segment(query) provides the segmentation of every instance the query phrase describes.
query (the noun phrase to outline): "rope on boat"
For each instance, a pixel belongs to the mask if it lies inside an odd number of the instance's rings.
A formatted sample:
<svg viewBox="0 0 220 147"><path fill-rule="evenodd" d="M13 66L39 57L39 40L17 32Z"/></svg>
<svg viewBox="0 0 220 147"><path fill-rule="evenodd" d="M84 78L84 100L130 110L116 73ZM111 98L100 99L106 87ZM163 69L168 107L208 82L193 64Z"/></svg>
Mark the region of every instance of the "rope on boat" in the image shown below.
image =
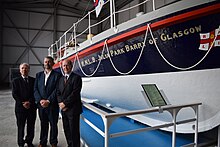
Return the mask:
<svg viewBox="0 0 220 147"><path fill-rule="evenodd" d="M73 71L75 67L76 63L76 56L74 59L72 70Z"/></svg>
<svg viewBox="0 0 220 147"><path fill-rule="evenodd" d="M218 35L216 35L207 52L206 53L198 62L191 66L185 68L176 66L168 61L161 52L157 44L152 32L151 28L148 29L150 29L150 33L156 48L158 51L160 55L167 64L176 69L181 70L188 70L193 68L200 64L207 56L209 53L214 44L214 42L215 42ZM217 34L218 34L220 30L220 26L219 26Z"/></svg>
<svg viewBox="0 0 220 147"><path fill-rule="evenodd" d="M181 67L179 67L169 62L164 56L161 52L156 42L156 40L153 35L152 31L150 27L150 24L147 24L147 28L146 31L142 48L139 56L134 66L127 72L122 72L117 69L114 63L110 54L107 42L107 39L105 40L102 51L101 58L99 60L98 64L96 68L92 74L86 74L83 69L79 59L78 53L76 53L76 58L75 56L72 70L74 69L76 63L76 59L77 60L79 67L81 71L84 75L84 76L89 77L93 76L97 71L103 59L104 52L106 46L107 54L114 70L120 74L125 75L129 74L135 69L139 62L141 57L142 56L146 41L148 33L148 29L149 30L151 37L157 50L162 58L167 64L176 69L181 70L188 70L193 68L200 64L207 56L209 53L215 42L218 35L217 35L216 35L207 52L206 53L198 62L191 66L185 68ZM64 73L62 69L61 64L60 62L60 68L63 75ZM217 34L220 32L220 25L217 32Z"/></svg>
<svg viewBox="0 0 220 147"><path fill-rule="evenodd" d="M102 60L103 55L104 55L105 48L106 46L107 54L108 56L112 65L115 70L116 71L120 74L121 74L125 75L130 73L135 69L139 62L142 55L144 49L147 36L149 27L149 25L148 23L145 35L144 41L143 45L144 44L142 47L141 52L135 64L130 71L129 71L125 73L124 73L120 71L116 68L114 63L110 55L109 49L107 43L107 39L105 40L102 51L101 58L99 61L99 62L96 68L93 73L88 75L88 74L85 73L83 69L79 60L78 54L77 52L75 60L77 57L78 64L81 71L85 76L90 77L94 75L97 71L99 67Z"/></svg>
<svg viewBox="0 0 220 147"><path fill-rule="evenodd" d="M59 65L59 67L62 74L64 77L65 74L62 68L62 62L60 60ZM74 58L74 60L72 70L73 71L75 67L76 62L76 58Z"/></svg>
<svg viewBox="0 0 220 147"><path fill-rule="evenodd" d="M59 62L59 64L60 70L63 76L65 75L65 74L62 68L62 62Z"/></svg>
<svg viewBox="0 0 220 147"><path fill-rule="evenodd" d="M108 54L108 56L112 65L115 70L116 71L120 74L126 75L130 73L135 69L139 62L142 55L144 49L147 36L148 32L148 30L150 27L149 23L147 26L147 28L145 34L143 45L139 56L135 64L130 71L126 72L127 73L119 71L115 66L115 65L110 55L109 49L106 43L106 46Z"/></svg>
<svg viewBox="0 0 220 147"><path fill-rule="evenodd" d="M102 60L102 58L100 59L96 68L92 74L86 74L82 68L81 64L79 60L78 53L77 53L75 58L77 58L78 64L81 71L86 77L90 77L94 75L97 71L99 67ZM106 41L107 43L107 39L106 39L103 46L101 57L103 57L106 44L107 44Z"/></svg>

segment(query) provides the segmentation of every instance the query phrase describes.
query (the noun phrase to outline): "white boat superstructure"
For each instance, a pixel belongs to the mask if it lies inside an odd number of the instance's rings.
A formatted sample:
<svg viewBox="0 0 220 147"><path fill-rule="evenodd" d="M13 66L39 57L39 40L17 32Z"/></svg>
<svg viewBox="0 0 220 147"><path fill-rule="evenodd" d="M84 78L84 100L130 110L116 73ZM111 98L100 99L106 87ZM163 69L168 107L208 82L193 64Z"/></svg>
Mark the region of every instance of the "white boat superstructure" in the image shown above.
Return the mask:
<svg viewBox="0 0 220 147"><path fill-rule="evenodd" d="M107 77L99 78L95 77L87 78L83 78L83 91L82 96L90 98L97 99L102 105L111 104L111 107L109 108L117 112L122 112L130 110L137 110L146 108L150 108L149 102L144 94L142 89L141 84L148 83L156 83L159 89L161 90L165 97L167 102L172 105L184 104L197 102L201 102L203 104L199 108L199 132L207 131L216 127L220 124L220 117L219 98L220 92L218 89L220 78L218 75L220 74L220 69L215 69L211 70L193 71L184 72L152 74L111 77ZM170 114L166 113L159 114L158 112L153 115L142 115L131 117L141 122L152 126L158 124L162 122L170 121L171 117ZM177 132L184 133L189 133L193 132L194 127L194 123L177 126ZM194 116L194 112L191 108L187 108L189 109L179 113L178 120ZM172 128L165 128L165 130L170 130L171 132Z"/></svg>
<svg viewBox="0 0 220 147"><path fill-rule="evenodd" d="M108 106L112 110L118 112L148 108L150 107L149 103L142 89L141 84L149 83L153 83L157 85L165 97L167 102L171 105L185 104L197 102L203 104L199 109L199 132L207 131L219 126L220 122L219 92L218 87L220 79L220 68L218 60L219 50L218 44L220 20L207 22L203 21L209 18L219 16L220 3L214 0L182 0L158 9L153 8L153 11L145 14L139 13L140 15L130 20L116 25L115 15L124 10L116 11L112 9L110 15L104 20L95 24L91 24L90 18L91 12L76 23L62 35L58 41L51 45L47 53L58 59L55 68L59 69L60 63L63 59L70 58L74 63L74 71L83 76L83 83L82 96L92 99L97 99L99 104ZM151 126L161 123L165 123L171 119L170 113L156 113L147 115L130 116L134 119ZM217 34L212 40L206 52L198 49L201 45L199 35L217 29ZM92 28L109 19L110 21L110 28L100 33L93 36ZM192 133L194 130L194 124L191 123L177 126L177 132L182 133ZM181 120L185 118L191 117L195 114L190 108L183 112L179 112L177 119ZM77 27L80 27L80 22L84 22L88 16L88 27L82 33L76 34ZM79 38L85 33L89 35L88 39ZM114 2L110 0L110 6L113 8ZM171 132L171 128L163 128ZM147 4L147 0L140 4ZM181 66L174 66L179 63ZM58 51L54 52L55 47ZM210 3L216 3L211 5Z"/></svg>

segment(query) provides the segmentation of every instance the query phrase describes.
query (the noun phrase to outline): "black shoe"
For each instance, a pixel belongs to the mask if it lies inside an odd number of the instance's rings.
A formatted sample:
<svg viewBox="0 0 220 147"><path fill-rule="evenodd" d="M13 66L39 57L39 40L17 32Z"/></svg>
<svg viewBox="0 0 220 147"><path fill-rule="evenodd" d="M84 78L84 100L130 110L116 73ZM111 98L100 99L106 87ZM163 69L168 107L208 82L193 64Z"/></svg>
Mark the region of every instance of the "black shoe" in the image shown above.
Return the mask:
<svg viewBox="0 0 220 147"><path fill-rule="evenodd" d="M19 147L24 147L24 145L19 145Z"/></svg>

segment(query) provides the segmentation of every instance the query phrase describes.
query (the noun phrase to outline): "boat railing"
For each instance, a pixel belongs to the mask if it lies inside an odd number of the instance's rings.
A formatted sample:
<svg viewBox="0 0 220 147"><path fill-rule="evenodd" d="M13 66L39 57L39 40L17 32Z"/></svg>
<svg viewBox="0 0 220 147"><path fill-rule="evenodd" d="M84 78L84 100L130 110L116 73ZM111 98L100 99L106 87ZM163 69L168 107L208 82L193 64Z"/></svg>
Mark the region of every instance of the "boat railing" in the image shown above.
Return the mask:
<svg viewBox="0 0 220 147"><path fill-rule="evenodd" d="M103 121L104 125L104 132L100 129L94 124L84 117L82 113L81 118L84 121L98 133L103 137L104 137L104 146L107 147L109 146L109 139L111 138L123 136L137 133L141 132L148 131L156 130L169 127L173 127L172 130L172 147L176 147L176 133L177 125L193 122L194 122L194 127L193 125L194 133L194 142L186 145L195 146L199 145L198 144L198 107L203 103L195 103L179 105L170 105L159 107L155 107L147 109L129 111L125 112L112 113L108 113L105 111L89 103L86 103L82 98L83 104L83 106L97 114L100 115ZM160 125L152 126L147 126L144 128L137 129L126 131L114 133L110 134L109 128L110 128L114 120L120 117L125 117L133 115L144 114L156 112L161 113L165 112L163 111L168 111L171 115L172 116L172 120L171 122L167 122ZM184 120L177 121L177 116L179 111L184 108L191 108L195 111L195 116L191 118L188 118Z"/></svg>
<svg viewBox="0 0 220 147"><path fill-rule="evenodd" d="M118 25L116 19L116 14L123 13L132 9L134 9L143 5L150 1L152 2L152 11L156 10L156 7L155 0L146 0L136 5L132 6L131 7L116 11L115 8L115 0L109 0L105 2L103 7L108 5L106 4L110 2L110 11L109 13L110 15L101 20L97 22L93 22L95 21L91 19L92 14L96 13L94 8L92 11L90 11L83 17L73 24L68 30L64 32L64 34L60 36L58 40L53 43L49 48L48 51L48 55L52 56L55 60L56 61L62 60L64 58L77 52L81 49L80 44L81 43L85 41L89 40L92 45L92 38L94 34L98 34L97 29L98 31L99 26L103 24L105 21L105 24L109 24L110 21L110 26L106 29L111 28L115 28L116 31L116 27L120 24L124 22L118 22ZM84 35L87 34L87 36ZM133 18L128 18L131 19Z"/></svg>

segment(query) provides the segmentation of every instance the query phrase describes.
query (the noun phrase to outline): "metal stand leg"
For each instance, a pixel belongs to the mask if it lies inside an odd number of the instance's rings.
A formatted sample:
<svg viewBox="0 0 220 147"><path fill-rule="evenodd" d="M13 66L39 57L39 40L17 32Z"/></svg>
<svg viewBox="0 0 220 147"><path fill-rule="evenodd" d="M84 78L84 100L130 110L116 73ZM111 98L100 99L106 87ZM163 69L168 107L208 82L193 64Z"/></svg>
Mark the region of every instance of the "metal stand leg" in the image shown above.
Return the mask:
<svg viewBox="0 0 220 147"><path fill-rule="evenodd" d="M195 106L195 109L194 109L196 117L195 126L195 130L194 143L195 145L193 146L197 147L198 145L198 106Z"/></svg>
<svg viewBox="0 0 220 147"><path fill-rule="evenodd" d="M104 135L105 133L104 137L105 143L105 147L109 147L109 137L110 139L109 133L109 129L112 123L116 118L116 117L107 118L103 117L102 118L102 119L104 123L105 130Z"/></svg>
<svg viewBox="0 0 220 147"><path fill-rule="evenodd" d="M109 128L108 119L104 119L105 129L105 136L104 141L105 139L105 147L108 147L109 145L109 132L108 134Z"/></svg>
<svg viewBox="0 0 220 147"><path fill-rule="evenodd" d="M176 117L177 113L175 108L173 111L173 126L172 139L172 147L175 147L176 145Z"/></svg>
<svg viewBox="0 0 220 147"><path fill-rule="evenodd" d="M220 147L220 126L218 126L218 147Z"/></svg>

